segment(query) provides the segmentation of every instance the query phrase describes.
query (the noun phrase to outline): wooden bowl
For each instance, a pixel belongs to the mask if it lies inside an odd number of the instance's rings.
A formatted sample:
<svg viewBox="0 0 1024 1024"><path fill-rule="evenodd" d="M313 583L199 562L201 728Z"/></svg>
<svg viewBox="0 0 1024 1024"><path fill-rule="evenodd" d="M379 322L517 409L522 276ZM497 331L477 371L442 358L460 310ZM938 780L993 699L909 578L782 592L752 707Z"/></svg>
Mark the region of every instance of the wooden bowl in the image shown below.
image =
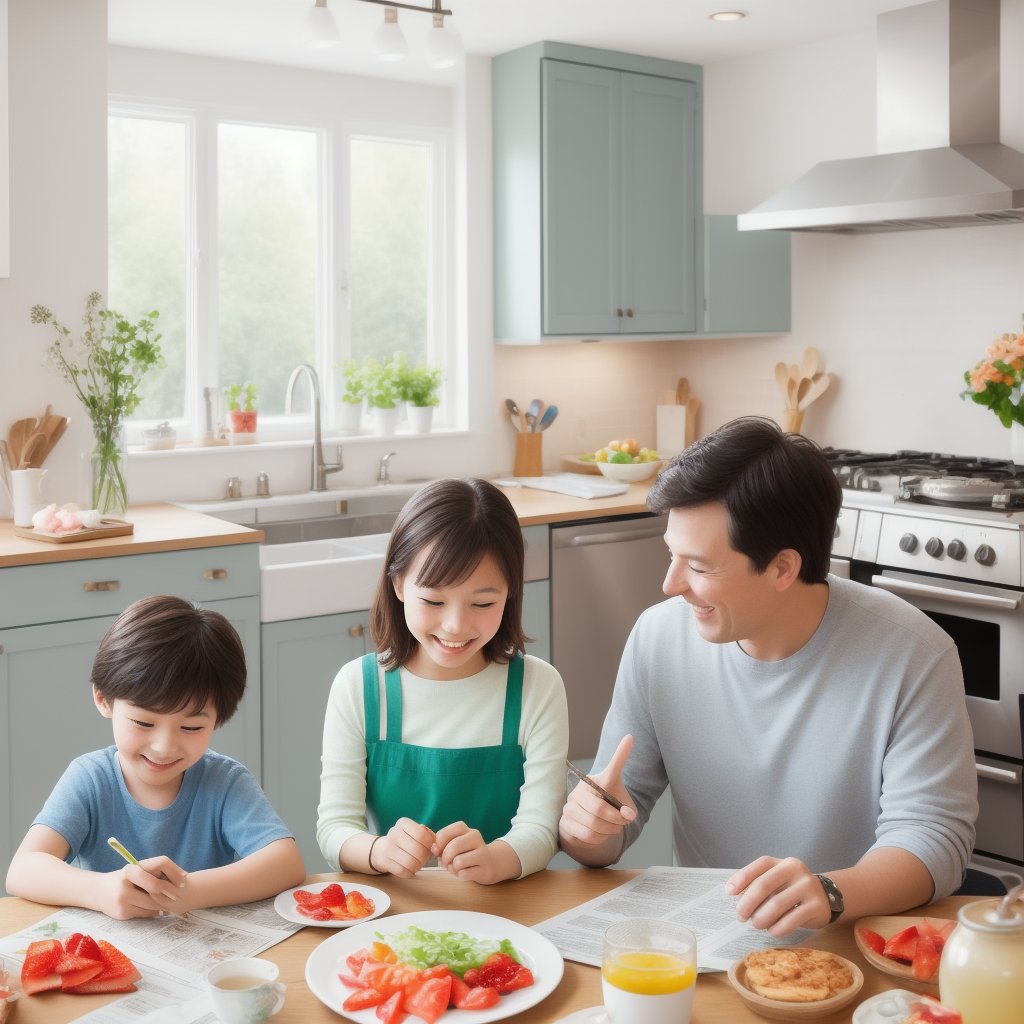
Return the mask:
<svg viewBox="0 0 1024 1024"><path fill-rule="evenodd" d="M857 965L837 954L832 954L849 969L853 977L851 985L827 999L810 1002L792 1002L770 999L756 993L748 986L746 978L746 966L743 960L733 963L728 972L728 980L747 1006L761 1016L774 1020L795 1022L813 1020L831 1015L851 1004L863 986L864 977Z"/></svg>
<svg viewBox="0 0 1024 1024"><path fill-rule="evenodd" d="M855 923L853 931L858 950L869 964L884 973L918 987L930 993L938 993L938 970L931 979L922 980L915 977L911 965L902 963L874 951L861 938L859 929L866 928L875 932L886 940L910 925L918 925L922 920L922 916L873 916L860 919Z"/></svg>

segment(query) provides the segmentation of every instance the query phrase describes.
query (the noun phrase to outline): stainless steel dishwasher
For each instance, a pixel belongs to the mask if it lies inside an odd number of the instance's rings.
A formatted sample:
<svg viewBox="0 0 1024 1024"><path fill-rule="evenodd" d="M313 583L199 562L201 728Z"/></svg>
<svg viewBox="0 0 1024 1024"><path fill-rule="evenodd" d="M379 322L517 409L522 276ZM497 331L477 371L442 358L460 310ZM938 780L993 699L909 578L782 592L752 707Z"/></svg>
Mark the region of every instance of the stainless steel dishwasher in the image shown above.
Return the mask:
<svg viewBox="0 0 1024 1024"><path fill-rule="evenodd" d="M640 612L666 598L661 587L669 563L664 538L667 516L642 515L551 524L551 586L552 662L561 674L567 691L570 723L569 757L582 759L594 757L625 642Z"/></svg>

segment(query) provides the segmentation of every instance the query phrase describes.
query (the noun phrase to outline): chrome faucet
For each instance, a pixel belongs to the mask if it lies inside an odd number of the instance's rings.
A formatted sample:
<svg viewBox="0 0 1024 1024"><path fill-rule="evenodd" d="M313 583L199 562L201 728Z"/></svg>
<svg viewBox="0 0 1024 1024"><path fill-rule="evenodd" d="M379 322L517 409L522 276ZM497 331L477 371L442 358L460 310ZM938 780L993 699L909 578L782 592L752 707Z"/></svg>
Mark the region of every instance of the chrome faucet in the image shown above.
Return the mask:
<svg viewBox="0 0 1024 1024"><path fill-rule="evenodd" d="M309 379L312 399L313 439L311 470L311 491L326 491L326 475L344 469L341 445L336 447L336 463L324 463L321 429L321 400L318 376L313 366L305 363L298 365L291 373L286 390L286 413L290 413L295 382L301 373L305 372Z"/></svg>
<svg viewBox="0 0 1024 1024"><path fill-rule="evenodd" d="M382 456L380 460L377 482L383 485L390 484L389 467L389 460L397 454L393 451Z"/></svg>

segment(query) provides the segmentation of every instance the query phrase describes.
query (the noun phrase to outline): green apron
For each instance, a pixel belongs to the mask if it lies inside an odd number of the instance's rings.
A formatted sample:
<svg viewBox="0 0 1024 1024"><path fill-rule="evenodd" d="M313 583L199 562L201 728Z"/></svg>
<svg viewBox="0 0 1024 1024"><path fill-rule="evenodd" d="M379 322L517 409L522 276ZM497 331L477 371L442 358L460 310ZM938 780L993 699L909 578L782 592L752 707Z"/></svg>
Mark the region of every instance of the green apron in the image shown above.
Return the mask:
<svg viewBox="0 0 1024 1024"><path fill-rule="evenodd" d="M365 727L367 751L367 811L376 824L378 834L386 834L400 817L408 817L436 831L459 820L478 830L488 843L507 834L517 812L524 778L525 754L518 741L522 699L523 657L513 658L508 667L501 746L465 748L432 748L402 743L402 700L399 670L385 672L385 694L387 713L386 739L381 740L377 657L370 653L362 659Z"/></svg>

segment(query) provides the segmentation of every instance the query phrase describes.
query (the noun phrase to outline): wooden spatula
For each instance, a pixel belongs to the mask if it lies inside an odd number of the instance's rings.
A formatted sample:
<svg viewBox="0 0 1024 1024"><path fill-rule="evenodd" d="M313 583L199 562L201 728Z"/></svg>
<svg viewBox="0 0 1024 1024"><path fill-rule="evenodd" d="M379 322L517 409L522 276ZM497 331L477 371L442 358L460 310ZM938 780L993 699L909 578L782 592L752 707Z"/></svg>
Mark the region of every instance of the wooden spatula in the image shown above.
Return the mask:
<svg viewBox="0 0 1024 1024"><path fill-rule="evenodd" d="M34 468L38 468L38 463L34 461L37 453L45 439L44 435L39 431L35 431L29 437L21 449L18 468L21 469Z"/></svg>
<svg viewBox="0 0 1024 1024"><path fill-rule="evenodd" d="M37 429L38 425L36 418L32 417L18 420L13 423L8 434L8 448L13 468L19 468L23 459L23 451L28 440Z"/></svg>
<svg viewBox="0 0 1024 1024"><path fill-rule="evenodd" d="M44 441L37 449L34 458L33 465L38 467L42 465L45 460L63 435L68 425L67 417L56 415L48 411L40 421L40 431L44 436Z"/></svg>

